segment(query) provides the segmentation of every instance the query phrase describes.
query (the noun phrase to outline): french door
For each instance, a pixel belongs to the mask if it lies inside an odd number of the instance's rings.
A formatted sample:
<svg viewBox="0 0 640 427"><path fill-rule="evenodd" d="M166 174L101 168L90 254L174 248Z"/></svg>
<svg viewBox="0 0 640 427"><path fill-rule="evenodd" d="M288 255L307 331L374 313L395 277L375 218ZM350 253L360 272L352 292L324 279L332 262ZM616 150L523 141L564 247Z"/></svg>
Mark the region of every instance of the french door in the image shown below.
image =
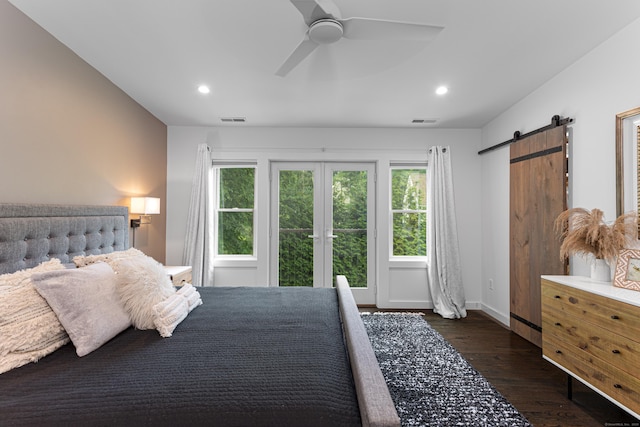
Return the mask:
<svg viewBox="0 0 640 427"><path fill-rule="evenodd" d="M273 162L271 169L271 230L270 234L271 272L271 283L278 286L299 286L332 287L336 275L345 275L351 285L356 302L360 304L375 304L375 196L375 166L371 163L307 162Z"/></svg>

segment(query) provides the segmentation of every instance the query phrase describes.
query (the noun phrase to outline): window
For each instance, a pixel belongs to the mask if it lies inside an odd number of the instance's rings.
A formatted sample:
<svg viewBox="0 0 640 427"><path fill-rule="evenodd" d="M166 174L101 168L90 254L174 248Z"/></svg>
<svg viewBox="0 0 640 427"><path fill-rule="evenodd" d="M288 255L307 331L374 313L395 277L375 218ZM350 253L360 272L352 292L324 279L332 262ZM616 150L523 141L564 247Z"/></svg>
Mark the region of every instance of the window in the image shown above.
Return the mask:
<svg viewBox="0 0 640 427"><path fill-rule="evenodd" d="M216 254L226 256L255 256L255 172L255 166L246 167L228 166L218 166L216 170L218 187L216 200L215 219L217 227L216 240Z"/></svg>
<svg viewBox="0 0 640 427"><path fill-rule="evenodd" d="M409 257L426 256L426 221L427 217L426 204L426 167L422 165L391 166L391 221L392 247L390 248L392 257Z"/></svg>

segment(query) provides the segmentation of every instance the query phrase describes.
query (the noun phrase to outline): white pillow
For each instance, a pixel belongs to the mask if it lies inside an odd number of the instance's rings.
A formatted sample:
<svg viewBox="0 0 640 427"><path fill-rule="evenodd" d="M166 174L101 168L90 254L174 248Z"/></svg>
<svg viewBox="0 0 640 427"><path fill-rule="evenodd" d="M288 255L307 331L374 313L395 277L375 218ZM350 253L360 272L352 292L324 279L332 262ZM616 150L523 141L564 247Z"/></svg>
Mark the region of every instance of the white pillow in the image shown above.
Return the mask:
<svg viewBox="0 0 640 427"><path fill-rule="evenodd" d="M33 282L36 289L46 300L56 314L60 322L67 332L76 349L77 355L81 357L95 350L131 325L129 317L118 297L116 290L117 279L113 270L108 264L100 262L81 268L46 272L33 275Z"/></svg>
<svg viewBox="0 0 640 427"><path fill-rule="evenodd" d="M78 267L82 267L98 262L105 262L110 263L110 261L118 259L131 257L136 256L146 256L144 253L134 248L131 248L124 251L115 251L110 253L93 255L81 256L77 256L73 258L74 264Z"/></svg>
<svg viewBox="0 0 640 427"><path fill-rule="evenodd" d="M114 259L109 261L118 276L118 294L126 310L129 314L133 326L139 329L155 329L154 323L155 315L153 309L155 305L174 294L176 290L172 283L163 266L152 258L145 255Z"/></svg>
<svg viewBox="0 0 640 427"><path fill-rule="evenodd" d="M162 337L171 337L174 330L187 316L194 308L202 304L202 301L199 292L190 284L186 283L175 293L169 297L153 306L155 317L154 324Z"/></svg>
<svg viewBox="0 0 640 427"><path fill-rule="evenodd" d="M69 337L45 299L42 298L33 285L31 278L34 273L66 269L58 259L52 259L33 268L9 274L0 275L0 373L6 372L14 368L36 361L69 342Z"/></svg>

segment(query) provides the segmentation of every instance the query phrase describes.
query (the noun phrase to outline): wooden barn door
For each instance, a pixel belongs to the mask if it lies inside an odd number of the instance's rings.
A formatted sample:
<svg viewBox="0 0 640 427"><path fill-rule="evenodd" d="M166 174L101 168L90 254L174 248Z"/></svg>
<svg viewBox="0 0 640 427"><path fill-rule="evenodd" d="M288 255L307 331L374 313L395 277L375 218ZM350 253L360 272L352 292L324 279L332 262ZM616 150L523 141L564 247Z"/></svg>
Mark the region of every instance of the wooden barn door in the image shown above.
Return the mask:
<svg viewBox="0 0 640 427"><path fill-rule="evenodd" d="M541 330L540 275L566 274L566 264L560 260L559 253L560 242L554 231L555 217L567 208L567 149L566 126L560 126L538 133L511 144L510 163L510 326L512 331L541 347Z"/></svg>

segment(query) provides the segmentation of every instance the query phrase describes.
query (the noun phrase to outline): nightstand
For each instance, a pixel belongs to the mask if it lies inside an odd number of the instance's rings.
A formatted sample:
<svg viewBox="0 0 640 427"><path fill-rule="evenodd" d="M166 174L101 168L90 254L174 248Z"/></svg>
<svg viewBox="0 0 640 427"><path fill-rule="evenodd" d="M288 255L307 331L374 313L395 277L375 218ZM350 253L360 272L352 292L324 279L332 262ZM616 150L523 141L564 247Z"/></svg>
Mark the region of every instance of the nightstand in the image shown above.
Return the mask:
<svg viewBox="0 0 640 427"><path fill-rule="evenodd" d="M192 279L192 266L165 266L165 269L172 282L175 286L181 286L185 283L191 283Z"/></svg>

